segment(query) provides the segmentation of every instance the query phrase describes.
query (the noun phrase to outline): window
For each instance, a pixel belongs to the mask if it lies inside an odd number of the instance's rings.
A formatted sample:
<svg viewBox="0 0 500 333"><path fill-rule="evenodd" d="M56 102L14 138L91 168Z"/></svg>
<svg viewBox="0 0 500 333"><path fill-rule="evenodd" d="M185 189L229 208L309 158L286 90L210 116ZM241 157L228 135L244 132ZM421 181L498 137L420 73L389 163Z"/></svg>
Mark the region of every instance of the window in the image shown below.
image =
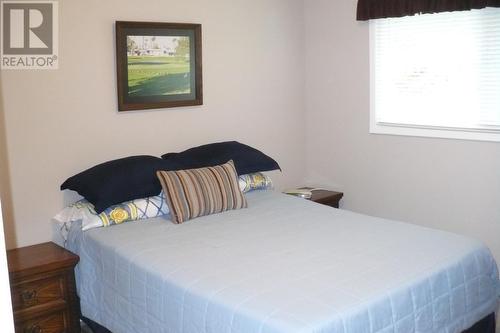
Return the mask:
<svg viewBox="0 0 500 333"><path fill-rule="evenodd" d="M408 17L372 20L370 24L371 56L371 102L370 132L378 133L453 138L479 140L500 141L500 8L486 8L479 10L426 14Z"/></svg>

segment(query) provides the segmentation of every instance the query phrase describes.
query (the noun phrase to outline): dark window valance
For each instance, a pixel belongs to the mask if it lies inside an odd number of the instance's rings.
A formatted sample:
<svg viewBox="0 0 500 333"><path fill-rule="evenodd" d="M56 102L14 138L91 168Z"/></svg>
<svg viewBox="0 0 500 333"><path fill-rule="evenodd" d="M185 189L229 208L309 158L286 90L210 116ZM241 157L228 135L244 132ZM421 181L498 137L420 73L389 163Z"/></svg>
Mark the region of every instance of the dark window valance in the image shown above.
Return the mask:
<svg viewBox="0 0 500 333"><path fill-rule="evenodd" d="M446 12L451 11L461 11L475 9L479 9L487 7L500 7L500 0L358 0L357 15L357 19L362 21L371 19L408 16L418 14Z"/></svg>

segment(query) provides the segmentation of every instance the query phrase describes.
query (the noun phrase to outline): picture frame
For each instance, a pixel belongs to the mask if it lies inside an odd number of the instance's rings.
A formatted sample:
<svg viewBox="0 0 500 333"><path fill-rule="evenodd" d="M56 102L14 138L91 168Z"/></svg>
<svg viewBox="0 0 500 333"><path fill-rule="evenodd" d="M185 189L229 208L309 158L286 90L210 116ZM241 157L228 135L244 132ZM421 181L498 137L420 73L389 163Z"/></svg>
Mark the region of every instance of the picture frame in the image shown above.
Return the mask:
<svg viewBox="0 0 500 333"><path fill-rule="evenodd" d="M116 35L116 57L117 73L118 107L119 111L154 109L203 105L202 76L202 33L201 24L117 21L115 25Z"/></svg>

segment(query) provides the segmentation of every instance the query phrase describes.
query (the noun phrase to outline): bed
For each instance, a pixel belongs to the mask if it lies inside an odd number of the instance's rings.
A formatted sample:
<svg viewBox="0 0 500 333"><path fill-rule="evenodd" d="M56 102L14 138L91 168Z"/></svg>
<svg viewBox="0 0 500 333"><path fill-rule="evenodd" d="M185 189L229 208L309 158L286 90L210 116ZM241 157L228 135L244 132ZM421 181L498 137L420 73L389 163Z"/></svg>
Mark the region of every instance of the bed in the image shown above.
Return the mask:
<svg viewBox="0 0 500 333"><path fill-rule="evenodd" d="M478 324L494 325L494 312L498 310L500 288L497 266L490 252L481 242L450 233L336 209L272 191L255 191L247 194L248 208L203 217L178 225L172 223L166 218L157 218L82 232L77 222L72 225L65 246L80 256L76 277L82 315L116 333L128 332L239 333L381 333L436 332L455 333L462 332Z"/></svg>

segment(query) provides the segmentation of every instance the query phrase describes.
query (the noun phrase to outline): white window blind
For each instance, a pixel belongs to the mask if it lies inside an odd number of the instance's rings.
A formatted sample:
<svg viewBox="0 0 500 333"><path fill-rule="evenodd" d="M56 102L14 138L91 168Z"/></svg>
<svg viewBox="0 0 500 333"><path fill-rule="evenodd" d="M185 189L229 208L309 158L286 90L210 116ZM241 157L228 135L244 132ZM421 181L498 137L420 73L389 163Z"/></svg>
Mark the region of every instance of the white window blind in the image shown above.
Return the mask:
<svg viewBox="0 0 500 333"><path fill-rule="evenodd" d="M488 8L479 10L420 15L408 17L373 20L371 24L372 100L372 122L381 125L448 130L500 133L500 8Z"/></svg>

